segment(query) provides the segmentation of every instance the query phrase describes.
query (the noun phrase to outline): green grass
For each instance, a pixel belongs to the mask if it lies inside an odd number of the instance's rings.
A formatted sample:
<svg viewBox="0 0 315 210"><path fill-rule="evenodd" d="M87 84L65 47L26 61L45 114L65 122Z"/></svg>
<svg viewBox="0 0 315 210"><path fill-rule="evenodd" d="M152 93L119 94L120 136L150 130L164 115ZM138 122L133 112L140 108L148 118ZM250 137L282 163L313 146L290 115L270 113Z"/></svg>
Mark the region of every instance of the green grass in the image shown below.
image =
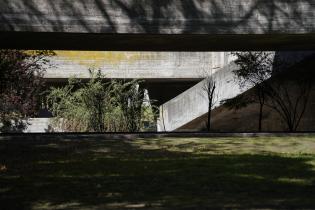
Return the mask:
<svg viewBox="0 0 315 210"><path fill-rule="evenodd" d="M12 140L0 140L0 164L5 167L0 173L0 209L125 209L238 209L315 209L315 137L214 138L173 138L151 139L121 140L104 140L93 137L79 140L55 137L39 140L28 139Z"/></svg>

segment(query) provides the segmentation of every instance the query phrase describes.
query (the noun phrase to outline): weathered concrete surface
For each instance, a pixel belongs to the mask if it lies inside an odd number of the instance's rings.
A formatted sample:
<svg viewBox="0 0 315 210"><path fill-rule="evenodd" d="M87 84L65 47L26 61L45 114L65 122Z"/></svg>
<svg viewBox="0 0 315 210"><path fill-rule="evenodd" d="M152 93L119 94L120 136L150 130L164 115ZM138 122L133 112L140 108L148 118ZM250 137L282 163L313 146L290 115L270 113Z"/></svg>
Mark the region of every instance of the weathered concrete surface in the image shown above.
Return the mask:
<svg viewBox="0 0 315 210"><path fill-rule="evenodd" d="M209 1L199 0L139 0L135 1L125 0L2 0L0 3L0 31L57 32L80 33L127 33L170 34L193 33L200 34L204 33L209 34L250 34L283 33L290 34L311 33L315 33L315 15L314 11L315 5L314 1L310 0L216 0Z"/></svg>
<svg viewBox="0 0 315 210"><path fill-rule="evenodd" d="M176 130L187 131L194 131L202 129L205 125L205 115L208 111L208 100L206 96L206 91L203 90L205 86L206 80L204 80L171 100L160 106L160 117L158 123L158 131L172 131ZM225 99L232 98L250 89L252 87L245 87L240 89L238 84L234 77L232 71L238 68L234 63L231 63L212 74L213 78L216 82L215 99L214 109L220 106L220 101ZM290 65L294 65L311 56L311 60L314 59L314 51L302 52L304 51L296 52L288 52L274 52L272 55L275 60L280 59L280 60L284 59ZM238 127L238 124L232 121L230 117L225 118L230 120L225 122L222 130L218 129L220 131L227 131L230 123L234 123L234 127ZM249 131L245 129L251 129L251 127L245 123L243 123L244 129L237 130L233 129L229 130L233 131ZM216 118L217 121L223 122L225 115L216 115L221 117ZM248 115L254 112L245 112L240 115ZM307 68L313 68L310 64ZM252 118L245 118L244 119L249 120ZM279 127L274 126L274 128L279 129ZM239 114L237 118L241 118ZM279 119L275 122L279 123Z"/></svg>
<svg viewBox="0 0 315 210"><path fill-rule="evenodd" d="M90 78L89 69L100 70L104 74L106 78L122 78L126 79L130 78L135 79L150 79L154 80L167 79L191 81L197 81L194 79L202 79L211 72L224 66L231 61L231 57L229 56L229 52L104 52L82 51L55 51L57 55L51 58L51 62L52 66L47 69L44 78L51 80L55 80L66 79L72 76L79 78Z"/></svg>
<svg viewBox="0 0 315 210"><path fill-rule="evenodd" d="M211 72L221 68L231 61L231 57L229 56L229 52L108 52L78 51L56 51L57 56L53 57L51 60L52 67L48 68L44 77L51 85L65 83L69 77L75 77L84 79L90 77L89 69L99 70L108 78L139 79L144 80L145 87L149 92L150 98L156 100L156 105L160 105L173 98L196 84Z"/></svg>
<svg viewBox="0 0 315 210"><path fill-rule="evenodd" d="M241 109L235 110L231 110L226 107L221 106L213 110L212 113L211 127L213 132L258 132L259 106L258 104L251 104ZM263 109L262 122L262 132L275 132L288 131L287 126L276 111L266 106L265 105ZM315 84L314 84L309 97L305 112L297 129L297 131L302 132L310 132L315 130ZM207 113L195 119L178 129L182 131L196 131L205 130L207 119ZM311 59L298 65L296 70L300 70L306 66L313 68L315 64L315 60ZM291 99L295 100L298 95L295 95L296 91L295 87L288 87ZM253 94L252 90L246 92L243 94ZM299 71L297 71L297 76L300 76ZM311 76L315 77L315 72Z"/></svg>
<svg viewBox="0 0 315 210"><path fill-rule="evenodd" d="M51 121L51 118L29 118L27 122L27 127L25 131L22 132L26 133L49 133L54 131Z"/></svg>
<svg viewBox="0 0 315 210"><path fill-rule="evenodd" d="M271 49L312 49L315 45L315 4L313 0L215 0L208 1L202 0L139 0L135 1L125 0L1 0L0 5L0 38L5 41L0 43L0 47L11 48L65 49L130 50L206 50Z"/></svg>
<svg viewBox="0 0 315 210"><path fill-rule="evenodd" d="M242 109L238 110L230 110L227 108L222 106L217 108L212 111L212 115L211 126L213 132L258 132L258 128L259 104L251 104L246 107ZM282 132L287 130L287 126L280 117L278 113L268 107L264 107L263 113L262 124L262 132ZM299 126L297 131L302 132L311 132L315 130L315 118L314 120L315 112L315 86L310 96L310 100L307 105L307 107ZM183 126L177 130L184 131L198 131L205 130L206 126L207 118L207 114L205 114L200 117L194 120Z"/></svg>
<svg viewBox="0 0 315 210"><path fill-rule="evenodd" d="M204 88L206 84L206 80L204 80L199 83L173 99L164 104L160 106L160 117L158 123L158 131L173 131L179 128L193 120L207 113L208 109L208 102L205 89ZM226 99L231 98L236 96L242 92L237 83L234 79L232 71L238 67L233 63L231 63L211 75L216 82L216 87L214 95L216 96L214 102L215 102L214 107L218 107L220 105L220 101Z"/></svg>

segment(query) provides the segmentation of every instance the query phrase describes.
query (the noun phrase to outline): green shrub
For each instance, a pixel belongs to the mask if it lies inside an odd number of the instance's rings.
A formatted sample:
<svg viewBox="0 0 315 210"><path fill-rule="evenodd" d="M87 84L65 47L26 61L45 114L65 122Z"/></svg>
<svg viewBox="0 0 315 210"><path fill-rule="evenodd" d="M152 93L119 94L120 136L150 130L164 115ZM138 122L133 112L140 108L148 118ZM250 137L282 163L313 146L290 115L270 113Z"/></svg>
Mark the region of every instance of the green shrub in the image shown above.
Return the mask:
<svg viewBox="0 0 315 210"><path fill-rule="evenodd" d="M142 81L136 80L127 81L125 80L111 80L110 82L106 82L104 77L99 70L97 73L90 71L91 79L86 83L81 82L79 79L71 78L66 86L59 88L52 88L48 96L48 101L51 107L52 112L55 117L54 124L60 129L64 131L75 132L137 132L143 130L143 120L151 119L153 123L154 117L148 118L148 109L152 109L145 103L144 94L144 90L140 88ZM154 115L153 111L150 111L151 115Z"/></svg>

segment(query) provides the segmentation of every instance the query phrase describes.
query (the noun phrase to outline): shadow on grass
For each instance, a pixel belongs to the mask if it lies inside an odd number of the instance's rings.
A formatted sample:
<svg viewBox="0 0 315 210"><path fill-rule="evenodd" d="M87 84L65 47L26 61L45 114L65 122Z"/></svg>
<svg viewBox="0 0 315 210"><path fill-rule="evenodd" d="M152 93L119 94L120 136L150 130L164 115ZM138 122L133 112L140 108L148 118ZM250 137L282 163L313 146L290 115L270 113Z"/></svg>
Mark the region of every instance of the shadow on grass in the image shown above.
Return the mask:
<svg viewBox="0 0 315 210"><path fill-rule="evenodd" d="M260 154L214 154L210 155L181 152L171 152L164 148L145 150L135 146L134 142L126 140L104 141L97 141L90 137L88 141L83 139L78 141L49 139L42 141L30 139L26 141L0 141L0 159L8 170L0 172L0 197L1 209L166 209L206 209L210 208L221 209L225 208L246 209L252 208L287 209L305 208L314 209L315 181L314 183L315 172L309 162L315 159L314 155L300 156L296 157Z"/></svg>

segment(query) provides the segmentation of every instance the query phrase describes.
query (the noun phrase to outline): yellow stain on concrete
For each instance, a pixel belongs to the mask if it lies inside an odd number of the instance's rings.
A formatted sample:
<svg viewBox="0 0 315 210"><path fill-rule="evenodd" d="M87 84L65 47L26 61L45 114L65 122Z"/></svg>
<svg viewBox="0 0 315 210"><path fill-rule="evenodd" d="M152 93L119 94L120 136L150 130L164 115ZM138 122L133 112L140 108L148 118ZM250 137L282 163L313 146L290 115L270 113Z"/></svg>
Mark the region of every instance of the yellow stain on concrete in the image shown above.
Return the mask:
<svg viewBox="0 0 315 210"><path fill-rule="evenodd" d="M121 63L126 63L131 64L136 62L140 60L149 60L156 56L157 55L149 52L119 52L105 51L107 52L101 51L55 51L57 57L86 66L90 68L99 68L103 66L104 64L117 65Z"/></svg>

